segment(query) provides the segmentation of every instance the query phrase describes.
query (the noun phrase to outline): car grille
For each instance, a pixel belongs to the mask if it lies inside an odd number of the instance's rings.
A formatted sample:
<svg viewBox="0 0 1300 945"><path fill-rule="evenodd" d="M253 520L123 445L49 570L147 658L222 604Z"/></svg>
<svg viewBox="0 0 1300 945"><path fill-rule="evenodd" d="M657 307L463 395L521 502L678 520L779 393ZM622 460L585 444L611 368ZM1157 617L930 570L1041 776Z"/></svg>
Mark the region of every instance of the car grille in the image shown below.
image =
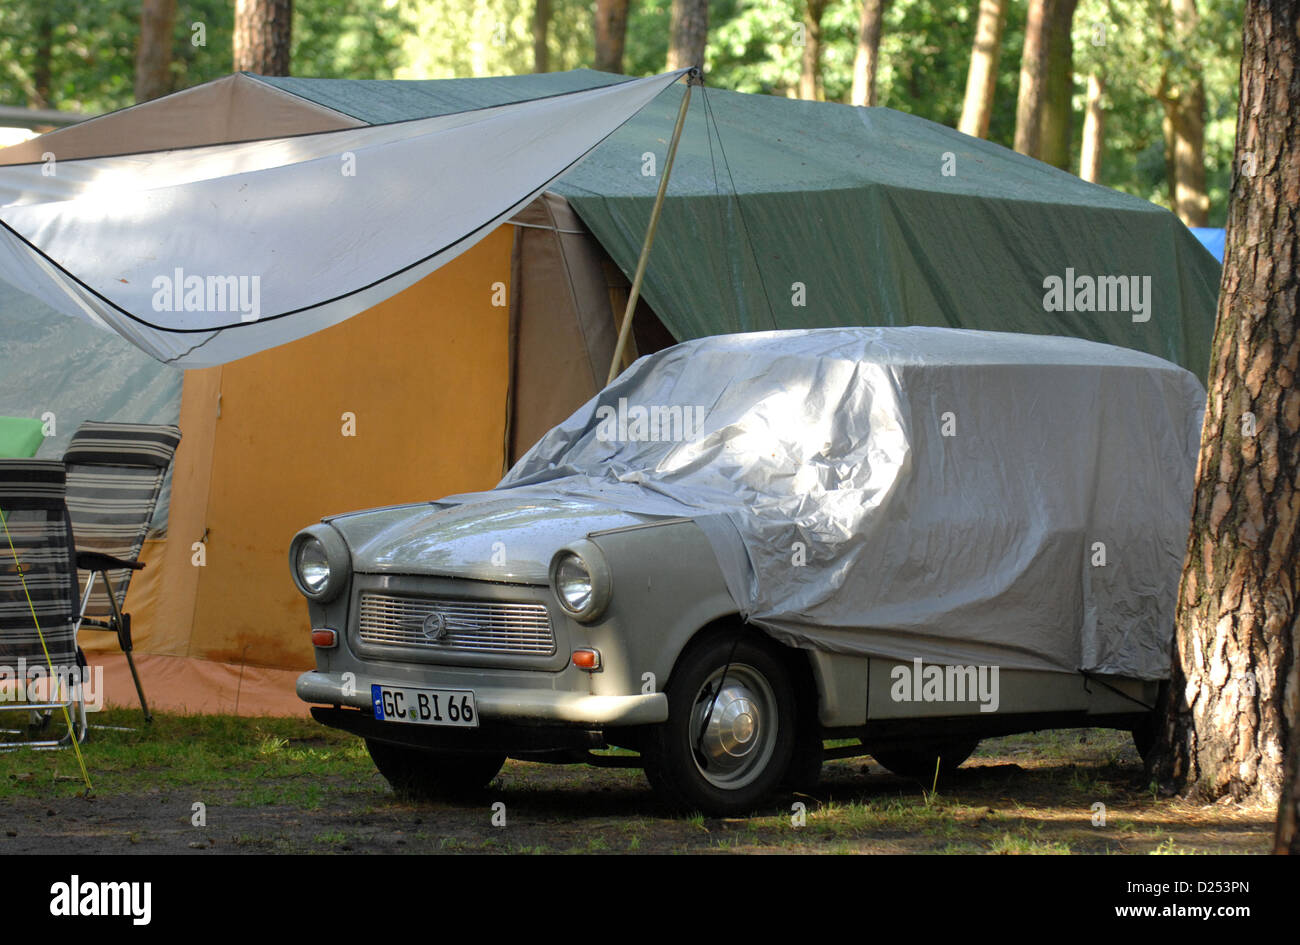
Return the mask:
<svg viewBox="0 0 1300 945"><path fill-rule="evenodd" d="M443 650L509 654L550 655L555 652L554 634L546 608L540 603L472 601L402 597L367 592L362 594L360 604L359 636L362 643L439 651ZM432 634L425 632L426 619L436 614L441 615L442 635L437 634L439 620L433 620Z"/></svg>

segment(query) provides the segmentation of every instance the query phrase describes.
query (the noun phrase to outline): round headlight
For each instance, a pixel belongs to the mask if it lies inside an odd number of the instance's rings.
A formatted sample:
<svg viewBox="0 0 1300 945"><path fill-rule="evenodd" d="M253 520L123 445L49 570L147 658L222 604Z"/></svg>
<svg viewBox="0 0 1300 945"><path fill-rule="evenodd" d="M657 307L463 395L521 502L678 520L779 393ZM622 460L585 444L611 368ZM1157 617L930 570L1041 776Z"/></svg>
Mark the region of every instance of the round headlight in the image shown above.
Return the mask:
<svg viewBox="0 0 1300 945"><path fill-rule="evenodd" d="M296 565L299 577L305 587L314 594L319 594L328 584L330 576L330 566L324 546L317 538L310 537L300 543L296 558Z"/></svg>
<svg viewBox="0 0 1300 945"><path fill-rule="evenodd" d="M609 567L601 550L592 541L582 540L559 550L552 559L550 569L550 582L558 604L565 613L582 622L592 622L604 613L611 597L612 583Z"/></svg>
<svg viewBox="0 0 1300 945"><path fill-rule="evenodd" d="M590 603L593 589L591 574L582 560L576 554L567 553L556 564L555 589L567 610L576 613L582 613Z"/></svg>
<svg viewBox="0 0 1300 945"><path fill-rule="evenodd" d="M312 600L323 603L333 599L343 592L349 581L351 569L349 552L341 535L327 523L310 526L297 534L290 545L289 554L292 577L300 592Z"/></svg>

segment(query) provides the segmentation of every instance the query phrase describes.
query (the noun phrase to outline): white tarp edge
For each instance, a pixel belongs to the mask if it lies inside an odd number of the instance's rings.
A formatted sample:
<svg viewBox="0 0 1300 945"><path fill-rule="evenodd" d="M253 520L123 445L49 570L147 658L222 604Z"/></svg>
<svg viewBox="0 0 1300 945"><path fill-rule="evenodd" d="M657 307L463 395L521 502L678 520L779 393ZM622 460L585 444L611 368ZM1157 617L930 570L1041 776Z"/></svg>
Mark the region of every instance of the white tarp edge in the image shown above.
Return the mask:
<svg viewBox="0 0 1300 945"><path fill-rule="evenodd" d="M685 70L605 87L427 119L261 141L53 163L0 167L0 277L62 312L116 331L159 360L191 368L218 364L302 337L359 313L418 281L468 248L528 203L681 75Z"/></svg>

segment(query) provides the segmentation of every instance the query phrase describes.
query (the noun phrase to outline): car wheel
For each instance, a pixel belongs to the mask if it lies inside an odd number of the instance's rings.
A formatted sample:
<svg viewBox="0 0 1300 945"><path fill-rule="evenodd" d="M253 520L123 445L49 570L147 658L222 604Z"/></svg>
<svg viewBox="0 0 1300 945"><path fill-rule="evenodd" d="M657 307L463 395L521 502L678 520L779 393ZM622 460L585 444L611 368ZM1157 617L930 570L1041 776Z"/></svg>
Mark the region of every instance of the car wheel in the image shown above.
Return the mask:
<svg viewBox="0 0 1300 945"><path fill-rule="evenodd" d="M927 748L907 749L890 749L871 753L877 762L896 775L922 780L928 783L934 779L937 765L939 777L948 777L973 753L979 743L979 739L965 739Z"/></svg>
<svg viewBox="0 0 1300 945"><path fill-rule="evenodd" d="M505 761L505 754L436 752L392 745L366 738L366 747L378 770L399 795L430 799L456 798L471 795L484 789L500 771Z"/></svg>
<svg viewBox="0 0 1300 945"><path fill-rule="evenodd" d="M795 694L790 675L770 644L728 636L714 636L684 654L666 690L669 706L669 720L648 730L643 751L644 768L651 785L674 807L723 816L750 812L769 797L788 773L794 749L796 714Z"/></svg>

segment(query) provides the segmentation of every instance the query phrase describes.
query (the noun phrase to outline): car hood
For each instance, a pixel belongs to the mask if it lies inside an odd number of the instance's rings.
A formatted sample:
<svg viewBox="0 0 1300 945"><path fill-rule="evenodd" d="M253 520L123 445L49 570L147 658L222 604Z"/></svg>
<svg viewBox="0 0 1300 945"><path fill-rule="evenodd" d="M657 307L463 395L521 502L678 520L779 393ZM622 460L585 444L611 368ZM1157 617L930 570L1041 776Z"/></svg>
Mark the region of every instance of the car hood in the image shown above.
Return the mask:
<svg viewBox="0 0 1300 945"><path fill-rule="evenodd" d="M365 511L324 519L343 535L351 553L353 570L364 573L426 574L518 583L546 584L550 560L559 547L597 531L640 524L646 519L592 503L571 500L521 501L504 497L444 508L427 503Z"/></svg>

